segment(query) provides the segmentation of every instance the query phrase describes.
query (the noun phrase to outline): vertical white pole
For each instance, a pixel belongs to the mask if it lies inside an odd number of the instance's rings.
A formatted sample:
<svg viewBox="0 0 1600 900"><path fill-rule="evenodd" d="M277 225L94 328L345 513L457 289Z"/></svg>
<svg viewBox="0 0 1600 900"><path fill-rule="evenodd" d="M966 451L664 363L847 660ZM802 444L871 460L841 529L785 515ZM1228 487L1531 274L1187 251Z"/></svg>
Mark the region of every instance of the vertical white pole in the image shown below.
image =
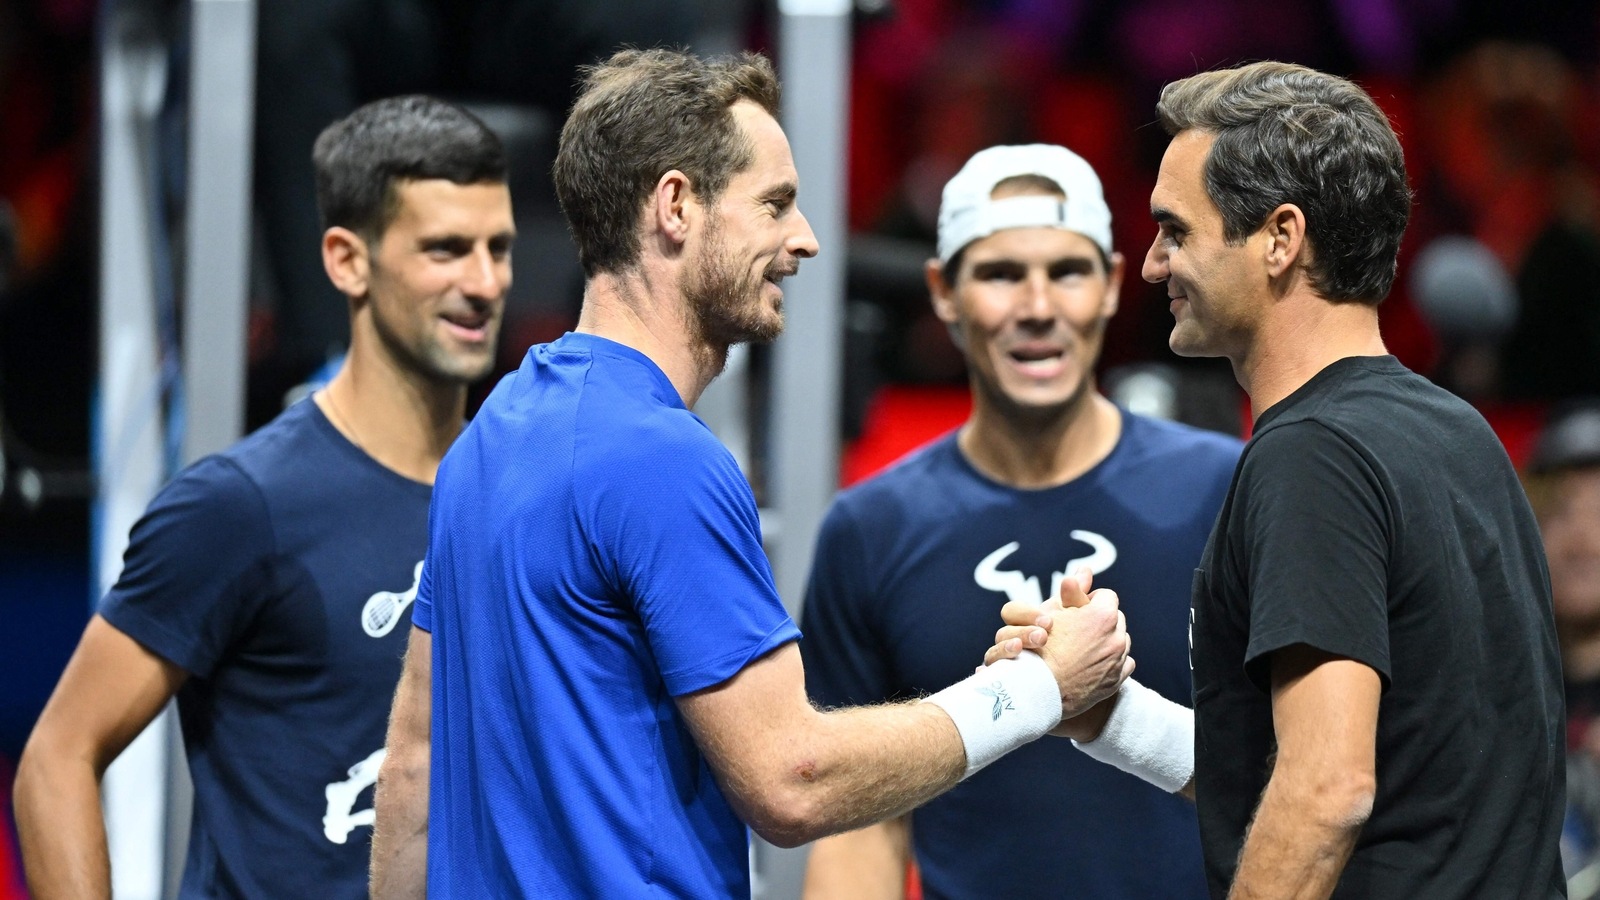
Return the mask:
<svg viewBox="0 0 1600 900"><path fill-rule="evenodd" d="M848 0L780 0L779 65L784 86L783 124L792 146L801 184L799 203L814 229L821 249L817 258L803 263L800 275L785 282L786 331L776 344L771 416L771 499L782 527L771 543L776 583L787 608L798 618L817 528L836 490L838 474L846 246L846 163L852 3ZM763 843L755 848L762 900L797 900L802 887L806 850L784 851Z"/></svg>
<svg viewBox="0 0 1600 900"><path fill-rule="evenodd" d="M150 231L156 220L150 168L151 128L164 92L166 49L147 21L128 5L112 4L102 32L100 360L93 448L97 480L93 560L99 597L116 582L130 529L167 476L163 443L164 421L156 289L157 267ZM121 900L156 900L161 897L168 728L165 715L139 736L107 771L103 786L114 895Z"/></svg>

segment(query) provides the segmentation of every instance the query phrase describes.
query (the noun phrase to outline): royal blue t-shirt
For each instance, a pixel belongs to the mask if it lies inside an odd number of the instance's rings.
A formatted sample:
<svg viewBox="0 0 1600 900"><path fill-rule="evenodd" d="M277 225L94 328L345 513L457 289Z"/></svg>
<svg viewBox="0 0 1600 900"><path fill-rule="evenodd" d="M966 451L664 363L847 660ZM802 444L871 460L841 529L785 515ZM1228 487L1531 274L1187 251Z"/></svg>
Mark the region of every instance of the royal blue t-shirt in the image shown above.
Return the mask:
<svg viewBox="0 0 1600 900"><path fill-rule="evenodd" d="M430 488L387 469L342 437L313 402L302 401L235 446L188 467L162 490L132 531L120 579L101 604L100 614L113 626L190 674L177 699L195 797L191 838L180 894L181 898L364 898L370 847L373 787L383 752L387 718L409 632L409 614L425 549Z"/></svg>
<svg viewBox="0 0 1600 900"><path fill-rule="evenodd" d="M729 897L749 895L747 831L724 797L679 712L674 698L725 682L753 660L800 635L778 599L764 552L753 494L731 455L681 400L665 374L642 353L603 338L577 333L531 348L519 370L502 379L445 459L436 482L429 555L417 603L416 625L432 633L432 746L428 862L429 897Z"/></svg>
<svg viewBox="0 0 1600 900"><path fill-rule="evenodd" d="M1001 606L1010 599L1042 602L1079 563L1095 571L1094 584L1118 591L1132 641L1138 680L1170 699L1190 706L1187 630L1192 576L1242 447L1236 439L1123 412L1121 438L1105 460L1067 485L1028 491L998 484L974 469L950 434L838 498L821 528L803 614L807 637L801 644L811 698L825 705L854 705L926 695L970 674L994 639ZM911 835L928 900L947 898L1202 898L1207 896L1194 805L1081 753L1066 740L1047 737L1013 752L912 813ZM1031 848L1025 865L1018 865L1018 848Z"/></svg>

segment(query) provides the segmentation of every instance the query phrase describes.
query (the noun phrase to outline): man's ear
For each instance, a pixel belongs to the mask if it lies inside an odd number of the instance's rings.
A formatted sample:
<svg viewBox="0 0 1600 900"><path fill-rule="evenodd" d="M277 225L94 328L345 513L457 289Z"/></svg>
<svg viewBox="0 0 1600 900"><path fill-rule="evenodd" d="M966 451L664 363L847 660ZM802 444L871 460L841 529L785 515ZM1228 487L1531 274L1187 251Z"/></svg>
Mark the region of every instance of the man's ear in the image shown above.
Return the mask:
<svg viewBox="0 0 1600 900"><path fill-rule="evenodd" d="M933 258L925 262L925 280L929 290L930 301L935 314L945 325L953 344L965 354L965 337L960 318L954 283L946 280L943 266L938 258Z"/></svg>
<svg viewBox="0 0 1600 900"><path fill-rule="evenodd" d="M1306 220L1303 212L1296 204L1281 204L1268 215L1262 227L1266 242L1266 268L1268 276L1276 280L1291 272L1298 264L1303 265L1309 262L1309 246L1306 240Z"/></svg>
<svg viewBox="0 0 1600 900"><path fill-rule="evenodd" d="M326 230L323 236L321 248L325 270L334 286L342 293L353 300L365 297L368 291L371 273L370 249L367 241L355 232L343 227L335 226Z"/></svg>
<svg viewBox="0 0 1600 900"><path fill-rule="evenodd" d="M954 325L958 320L958 313L954 296L954 286L946 281L941 261L936 258L926 261L924 269L925 279L928 289L932 307L937 317L948 325Z"/></svg>
<svg viewBox="0 0 1600 900"><path fill-rule="evenodd" d="M698 214L698 201L692 189L692 183L685 173L675 169L666 172L660 177L652 193L650 209L651 222L658 235L674 246L681 247L686 241Z"/></svg>
<svg viewBox="0 0 1600 900"><path fill-rule="evenodd" d="M1108 257L1110 268L1106 274L1107 288L1102 302L1101 317L1108 318L1115 314L1119 308L1120 290L1125 272L1125 257L1119 252L1112 252Z"/></svg>

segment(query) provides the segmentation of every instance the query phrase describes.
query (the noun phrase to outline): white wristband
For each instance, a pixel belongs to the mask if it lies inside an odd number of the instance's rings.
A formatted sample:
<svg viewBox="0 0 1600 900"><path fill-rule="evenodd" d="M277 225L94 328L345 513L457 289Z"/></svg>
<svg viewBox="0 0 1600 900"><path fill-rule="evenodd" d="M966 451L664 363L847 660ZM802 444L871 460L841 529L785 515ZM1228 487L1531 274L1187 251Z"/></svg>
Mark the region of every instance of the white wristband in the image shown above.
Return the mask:
<svg viewBox="0 0 1600 900"><path fill-rule="evenodd" d="M1194 768L1194 719L1192 710L1168 700L1132 679L1127 679L1119 690L1119 698L1099 737L1088 743L1072 742L1082 751L1093 758L1136 776L1169 792L1177 792L1192 779Z"/></svg>
<svg viewBox="0 0 1600 900"><path fill-rule="evenodd" d="M944 710L954 722L962 739L967 759L965 779L1007 753L1046 734L1060 722L1061 700L1056 680L1047 663L1036 652L1024 650L1016 659L1003 659L979 669L975 674L924 699Z"/></svg>

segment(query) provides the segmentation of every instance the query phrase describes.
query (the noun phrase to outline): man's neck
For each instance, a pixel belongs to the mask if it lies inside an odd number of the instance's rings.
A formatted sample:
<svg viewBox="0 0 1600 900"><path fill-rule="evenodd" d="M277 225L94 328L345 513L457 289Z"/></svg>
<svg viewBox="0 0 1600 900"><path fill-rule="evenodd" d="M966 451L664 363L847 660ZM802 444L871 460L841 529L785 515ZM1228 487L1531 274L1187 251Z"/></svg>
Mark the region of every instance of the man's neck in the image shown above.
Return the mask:
<svg viewBox="0 0 1600 900"><path fill-rule="evenodd" d="M675 279L662 270L641 269L622 274L604 273L592 277L586 285L582 310L576 330L612 340L643 353L663 371L687 407L692 409L703 391L725 366L728 347L708 345L695 331Z"/></svg>
<svg viewBox="0 0 1600 900"><path fill-rule="evenodd" d="M958 445L969 462L986 476L1002 484L1023 489L1042 489L1064 484L1081 476L1110 455L1120 437L1123 417L1113 404L1092 388L1059 415L1044 421L1031 421L999 411L974 391L974 412L958 434Z"/></svg>
<svg viewBox="0 0 1600 900"><path fill-rule="evenodd" d="M461 429L465 412L466 386L434 382L402 368L393 358L355 343L338 375L316 397L319 406L345 437L382 465L411 480L432 485L441 459Z"/></svg>
<svg viewBox="0 0 1600 900"><path fill-rule="evenodd" d="M1251 345L1232 361L1237 381L1249 396L1255 418L1297 390L1330 364L1345 358L1361 356L1383 356L1388 352L1380 336L1376 306L1360 303L1332 303L1307 292L1279 299L1254 335Z"/></svg>

